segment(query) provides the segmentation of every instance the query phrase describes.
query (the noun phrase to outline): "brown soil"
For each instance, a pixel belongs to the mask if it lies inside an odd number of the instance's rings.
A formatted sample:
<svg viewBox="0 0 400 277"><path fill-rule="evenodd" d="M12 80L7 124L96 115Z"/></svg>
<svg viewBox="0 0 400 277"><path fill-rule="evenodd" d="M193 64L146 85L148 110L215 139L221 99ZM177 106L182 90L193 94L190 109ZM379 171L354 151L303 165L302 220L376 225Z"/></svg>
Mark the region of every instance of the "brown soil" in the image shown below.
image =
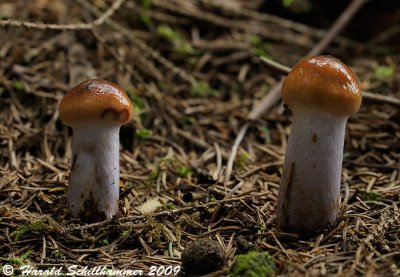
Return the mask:
<svg viewBox="0 0 400 277"><path fill-rule="evenodd" d="M1 21L0 35L0 265L10 264L16 267L28 264L38 269L74 265L93 267L99 265L120 269L141 269L148 273L152 266L179 266L181 253L189 243L198 238L212 238L225 250L226 266L212 276L225 276L243 241L271 255L276 265L276 274L288 276L339 275L400 276L400 166L400 118L397 106L369 98L364 100L360 111L348 120L343 165L340 216L332 227L305 240L276 229L276 204L284 154L290 129L291 115L283 111L280 103L251 124L236 156L231 181L224 183L224 171L234 140L252 108L282 76L280 70L262 65L258 56L265 55L282 64L291 66L307 53L327 32L252 10L218 6L222 1L192 1L182 0L122 1L122 6L105 14L114 1L58 0L16 1L7 0L0 3L0 16L19 20L15 22ZM71 157L71 130L62 124L58 115L58 104L67 91L82 80L94 77L115 82L127 91L135 106L135 119L121 129L121 189L119 214L111 221L87 224L71 220L66 209L66 194ZM363 89L376 95L385 95L397 101L400 77L400 50L393 42L393 32L362 43L338 36L324 53L336 56L348 64L358 75Z"/></svg>

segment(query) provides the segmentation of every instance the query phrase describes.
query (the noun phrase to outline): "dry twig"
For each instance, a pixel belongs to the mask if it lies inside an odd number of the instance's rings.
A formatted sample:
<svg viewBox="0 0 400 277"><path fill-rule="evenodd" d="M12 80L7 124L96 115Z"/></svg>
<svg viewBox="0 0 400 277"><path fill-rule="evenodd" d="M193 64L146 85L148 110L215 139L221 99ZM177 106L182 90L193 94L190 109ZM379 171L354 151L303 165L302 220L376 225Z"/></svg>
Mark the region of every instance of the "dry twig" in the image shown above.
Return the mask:
<svg viewBox="0 0 400 277"><path fill-rule="evenodd" d="M8 26L17 27L24 27L29 29L50 30L79 30L92 29L103 24L108 19L121 7L125 0L116 0L110 7L110 8L103 13L97 19L92 22L88 23L68 24L52 24L40 23L28 22L10 19L2 20L0 22L0 26L5 27L10 27Z"/></svg>

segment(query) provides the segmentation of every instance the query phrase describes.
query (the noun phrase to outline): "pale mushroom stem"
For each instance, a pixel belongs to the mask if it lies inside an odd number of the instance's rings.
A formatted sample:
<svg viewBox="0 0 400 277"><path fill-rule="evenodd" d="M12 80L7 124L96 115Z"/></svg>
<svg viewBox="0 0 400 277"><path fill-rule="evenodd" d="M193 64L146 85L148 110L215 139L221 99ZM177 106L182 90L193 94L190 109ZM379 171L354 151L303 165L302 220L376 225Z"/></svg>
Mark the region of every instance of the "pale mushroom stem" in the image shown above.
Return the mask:
<svg viewBox="0 0 400 277"><path fill-rule="evenodd" d="M335 221L340 203L340 188L345 128L347 117L339 116L315 111L301 107L291 107L294 117L285 157L279 195L277 220L279 228L289 231L307 235L318 229L326 228Z"/></svg>
<svg viewBox="0 0 400 277"><path fill-rule="evenodd" d="M67 196L72 217L81 219L85 221L93 222L108 219L117 213L118 209L119 191L119 125L109 124L103 122L99 124L94 123L74 126L72 142L72 161L69 186Z"/></svg>

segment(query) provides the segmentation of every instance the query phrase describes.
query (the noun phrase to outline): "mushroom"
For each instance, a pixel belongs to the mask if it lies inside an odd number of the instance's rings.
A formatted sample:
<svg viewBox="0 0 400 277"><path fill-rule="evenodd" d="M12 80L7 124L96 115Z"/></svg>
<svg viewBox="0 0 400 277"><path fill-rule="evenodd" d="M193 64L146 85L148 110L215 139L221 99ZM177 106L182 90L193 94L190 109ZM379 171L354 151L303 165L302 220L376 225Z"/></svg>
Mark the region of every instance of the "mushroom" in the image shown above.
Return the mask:
<svg viewBox="0 0 400 277"><path fill-rule="evenodd" d="M117 213L119 196L119 128L132 118L132 104L127 95L119 86L104 80L91 79L82 82L69 91L62 100L59 106L60 117L63 123L73 128L72 147L72 161L67 198L69 209L73 218L78 218L86 222L93 222L108 219Z"/></svg>
<svg viewBox="0 0 400 277"><path fill-rule="evenodd" d="M361 104L362 97L357 77L346 65L336 58L329 56L316 56L306 58L297 63L285 79L282 88L282 99L285 106L293 112L293 121L285 155L278 201L277 221L278 227L283 230L309 236L315 231L329 227L336 220L340 203L340 187L344 141L346 122L349 116L358 111Z"/></svg>

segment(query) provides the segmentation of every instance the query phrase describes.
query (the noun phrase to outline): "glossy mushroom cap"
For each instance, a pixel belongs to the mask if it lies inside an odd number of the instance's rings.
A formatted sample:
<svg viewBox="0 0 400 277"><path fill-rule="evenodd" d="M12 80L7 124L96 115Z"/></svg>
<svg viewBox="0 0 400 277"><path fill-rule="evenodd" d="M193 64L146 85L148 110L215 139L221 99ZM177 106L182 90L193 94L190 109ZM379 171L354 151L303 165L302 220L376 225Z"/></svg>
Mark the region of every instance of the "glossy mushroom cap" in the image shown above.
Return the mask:
<svg viewBox="0 0 400 277"><path fill-rule="evenodd" d="M63 122L67 125L73 127L80 124L91 121L102 121L122 125L128 122L132 116L132 104L127 94L120 87L113 83L103 80L95 79L91 79L82 82L73 88L65 95L60 104L59 109L60 116Z"/></svg>
<svg viewBox="0 0 400 277"><path fill-rule="evenodd" d="M330 56L314 56L305 58L296 64L286 78L282 87L282 98L284 103L290 108L297 106L314 109L334 114L340 116L348 116L358 111L361 104L362 96L358 79L351 69L339 60Z"/></svg>

